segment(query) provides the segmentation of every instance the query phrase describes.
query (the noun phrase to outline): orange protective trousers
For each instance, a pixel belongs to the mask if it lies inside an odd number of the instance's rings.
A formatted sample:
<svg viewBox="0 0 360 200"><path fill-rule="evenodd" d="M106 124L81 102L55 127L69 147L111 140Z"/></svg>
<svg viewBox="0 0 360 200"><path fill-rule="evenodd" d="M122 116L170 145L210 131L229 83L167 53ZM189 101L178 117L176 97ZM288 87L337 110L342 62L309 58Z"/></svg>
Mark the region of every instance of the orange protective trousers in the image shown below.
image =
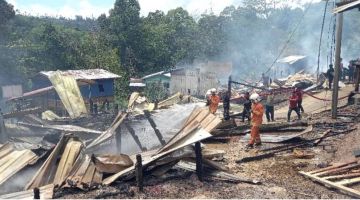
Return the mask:
<svg viewBox="0 0 360 200"><path fill-rule="evenodd" d="M261 143L259 126L262 124L264 110L263 106L259 103L254 103L252 106L253 116L252 114L252 119L251 138L249 142L250 145L252 145L255 143Z"/></svg>
<svg viewBox="0 0 360 200"><path fill-rule="evenodd" d="M251 145L253 145L255 143L261 143L260 134L259 126L257 126L253 125L251 129L251 137L249 143Z"/></svg>

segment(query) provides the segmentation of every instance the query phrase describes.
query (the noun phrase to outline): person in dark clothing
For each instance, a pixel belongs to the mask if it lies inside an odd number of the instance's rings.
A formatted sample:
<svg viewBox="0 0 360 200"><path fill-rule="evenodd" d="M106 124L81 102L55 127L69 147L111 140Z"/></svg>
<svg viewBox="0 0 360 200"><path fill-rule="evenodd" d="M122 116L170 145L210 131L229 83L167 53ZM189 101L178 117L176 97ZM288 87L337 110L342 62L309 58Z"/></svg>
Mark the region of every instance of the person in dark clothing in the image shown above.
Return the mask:
<svg viewBox="0 0 360 200"><path fill-rule="evenodd" d="M295 88L295 92L298 98L298 106L299 112L300 112L304 113L304 109L302 105L303 95L303 91L299 88Z"/></svg>
<svg viewBox="0 0 360 200"><path fill-rule="evenodd" d="M271 91L269 95L267 97L266 106L265 104L266 112L265 110L266 117L268 122L273 121L273 122L275 121L274 118L274 93Z"/></svg>
<svg viewBox="0 0 360 200"><path fill-rule="evenodd" d="M348 68L349 69L348 71L349 81L350 83L354 81L354 74L355 68L354 61L350 61Z"/></svg>
<svg viewBox="0 0 360 200"><path fill-rule="evenodd" d="M334 69L332 63L331 65L330 63L329 68L326 74L329 82L329 89L331 90L332 83L334 78Z"/></svg>
<svg viewBox="0 0 360 200"><path fill-rule="evenodd" d="M244 106L242 116L242 122L246 121L245 120L245 117L247 117L249 122L251 121L251 106L252 104L250 100L250 96L249 92L246 92L244 96L245 100L245 101L243 105Z"/></svg>
<svg viewBox="0 0 360 200"><path fill-rule="evenodd" d="M354 102L354 98L353 97L357 94L353 91L351 91L348 97L347 101L347 105L352 105L356 102Z"/></svg>
<svg viewBox="0 0 360 200"><path fill-rule="evenodd" d="M301 117L298 106L298 97L295 91L293 91L291 96L289 98L289 104L288 117L287 115L288 119L288 122L290 122L290 119L292 111L295 111L297 115L299 120L301 119Z"/></svg>

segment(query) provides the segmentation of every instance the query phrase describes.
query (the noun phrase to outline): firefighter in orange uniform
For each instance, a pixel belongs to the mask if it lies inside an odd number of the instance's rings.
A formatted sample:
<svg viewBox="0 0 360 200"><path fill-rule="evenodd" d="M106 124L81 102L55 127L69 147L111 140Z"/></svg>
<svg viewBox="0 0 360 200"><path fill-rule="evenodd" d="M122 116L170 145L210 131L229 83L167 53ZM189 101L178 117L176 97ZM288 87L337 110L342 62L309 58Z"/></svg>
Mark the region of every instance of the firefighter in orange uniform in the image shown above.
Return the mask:
<svg viewBox="0 0 360 200"><path fill-rule="evenodd" d="M252 111L251 109L252 115L251 122L252 126L251 131L251 138L247 146L246 145L246 149L250 149L254 147L254 145L259 146L261 145L260 131L259 128L262 123L263 119L264 110L263 105L259 102L261 101L260 96L256 93L255 93L250 96L250 99L252 103Z"/></svg>
<svg viewBox="0 0 360 200"><path fill-rule="evenodd" d="M219 103L220 101L220 97L215 93L217 92L215 88L211 89L211 94L208 98L209 111L213 114L215 114L218 108Z"/></svg>

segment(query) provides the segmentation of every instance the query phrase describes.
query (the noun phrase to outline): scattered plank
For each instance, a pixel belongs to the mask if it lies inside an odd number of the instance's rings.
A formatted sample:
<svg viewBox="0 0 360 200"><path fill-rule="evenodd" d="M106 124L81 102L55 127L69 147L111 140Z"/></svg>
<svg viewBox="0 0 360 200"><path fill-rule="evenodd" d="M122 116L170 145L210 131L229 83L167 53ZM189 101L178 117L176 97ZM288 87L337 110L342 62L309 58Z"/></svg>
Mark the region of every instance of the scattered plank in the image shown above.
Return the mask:
<svg viewBox="0 0 360 200"><path fill-rule="evenodd" d="M299 173L304 176L316 182L318 182L330 188L333 188L338 190L345 194L349 195L353 197L360 198L360 191L354 189L347 186L360 182L360 173L349 173L350 170L355 168L359 169L360 165L353 161L348 163L343 164L339 164L331 167L321 169L308 172L300 171ZM333 174L334 172L338 173L342 173L342 174L334 176L328 176L329 174ZM331 181L332 180L340 180L336 182ZM347 179L350 178L352 179Z"/></svg>
<svg viewBox="0 0 360 200"><path fill-rule="evenodd" d="M314 145L317 146L324 138L325 137L331 132L331 129L326 130L323 134L322 134L320 138L314 141Z"/></svg>

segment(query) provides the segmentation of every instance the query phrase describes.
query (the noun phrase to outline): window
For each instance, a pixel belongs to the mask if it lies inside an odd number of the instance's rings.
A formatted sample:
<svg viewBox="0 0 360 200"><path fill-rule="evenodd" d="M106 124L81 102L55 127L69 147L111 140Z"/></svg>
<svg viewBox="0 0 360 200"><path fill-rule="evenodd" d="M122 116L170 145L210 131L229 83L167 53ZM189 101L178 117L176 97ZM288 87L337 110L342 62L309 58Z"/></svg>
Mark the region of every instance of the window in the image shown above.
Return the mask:
<svg viewBox="0 0 360 200"><path fill-rule="evenodd" d="M103 84L98 84L99 92L104 92L104 88Z"/></svg>

